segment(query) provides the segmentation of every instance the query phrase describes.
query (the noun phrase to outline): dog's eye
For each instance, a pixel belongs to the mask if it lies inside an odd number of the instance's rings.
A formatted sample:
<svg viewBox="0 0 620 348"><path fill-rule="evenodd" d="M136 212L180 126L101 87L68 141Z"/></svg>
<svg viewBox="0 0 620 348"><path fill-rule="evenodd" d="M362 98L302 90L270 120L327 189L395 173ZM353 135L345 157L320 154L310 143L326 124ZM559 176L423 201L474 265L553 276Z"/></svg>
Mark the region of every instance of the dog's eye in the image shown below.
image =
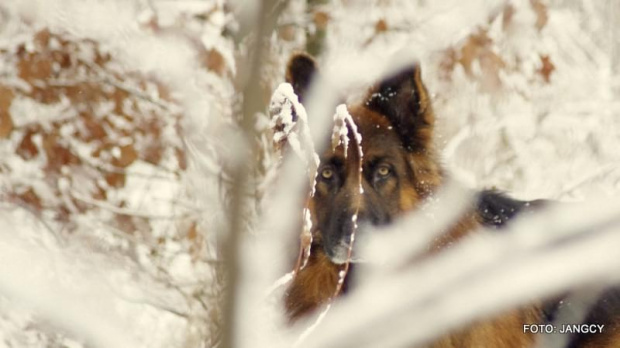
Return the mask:
<svg viewBox="0 0 620 348"><path fill-rule="evenodd" d="M329 168L325 168L321 170L321 177L324 179L328 180L332 178L334 174L334 173L333 169Z"/></svg>
<svg viewBox="0 0 620 348"><path fill-rule="evenodd" d="M377 168L375 172L378 178L384 178L390 175L392 172L390 167L385 165L382 165Z"/></svg>

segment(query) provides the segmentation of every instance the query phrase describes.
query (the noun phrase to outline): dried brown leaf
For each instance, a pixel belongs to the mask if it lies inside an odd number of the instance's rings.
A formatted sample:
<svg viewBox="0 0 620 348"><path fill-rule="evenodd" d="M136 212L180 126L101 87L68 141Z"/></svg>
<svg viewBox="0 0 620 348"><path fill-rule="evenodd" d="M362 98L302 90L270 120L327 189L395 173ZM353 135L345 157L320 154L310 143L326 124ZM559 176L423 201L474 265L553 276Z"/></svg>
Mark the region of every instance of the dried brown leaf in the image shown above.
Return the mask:
<svg viewBox="0 0 620 348"><path fill-rule="evenodd" d="M157 165L161 162L165 148L160 142L154 141L149 144L143 152L141 158L147 162L152 164Z"/></svg>
<svg viewBox="0 0 620 348"><path fill-rule="evenodd" d="M112 58L110 54L106 52L102 52L98 49L98 45L96 44L95 44L97 49L95 51L95 56L94 63L99 66L103 67L112 60Z"/></svg>
<svg viewBox="0 0 620 348"><path fill-rule="evenodd" d="M103 189L97 182L95 191L92 193L91 197L96 200L103 200L103 201L107 200L107 193L105 189Z"/></svg>
<svg viewBox="0 0 620 348"><path fill-rule="evenodd" d="M197 261L200 257L203 245L203 238L198 229L197 223L193 221L188 229L187 234L187 238L190 242L189 251L193 261Z"/></svg>
<svg viewBox="0 0 620 348"><path fill-rule="evenodd" d="M37 47L38 50L42 50L46 49L49 45L51 35L50 31L46 28L42 30L41 30L35 34L34 38L34 42Z"/></svg>
<svg viewBox="0 0 620 348"><path fill-rule="evenodd" d="M186 170L187 168L187 158L186 154L184 150L180 148L175 148L175 153L178 163L180 169L182 170Z"/></svg>
<svg viewBox="0 0 620 348"><path fill-rule="evenodd" d="M107 133L100 119L96 119L90 112L84 112L78 115L84 126L85 134L81 134L83 139L88 142L95 140L99 140L104 143L107 136Z"/></svg>
<svg viewBox="0 0 620 348"><path fill-rule="evenodd" d="M467 75L472 78L475 77L472 69L474 61L478 61L482 72L482 76L475 76L480 80L482 90L486 92L492 92L501 86L500 71L506 66L501 57L493 50L492 40L488 36L486 30L480 30L479 32L469 36L466 42L461 49L460 53L460 57L458 61L463 67Z"/></svg>
<svg viewBox="0 0 620 348"><path fill-rule="evenodd" d="M218 50L214 49L210 49L204 54L204 58L205 64L208 70L212 71L221 76L225 74L226 68L226 63L224 58Z"/></svg>
<svg viewBox="0 0 620 348"><path fill-rule="evenodd" d="M14 127L14 124L9 111L12 102L15 96L12 90L8 87L0 86L0 139L8 137L11 133Z"/></svg>
<svg viewBox="0 0 620 348"><path fill-rule="evenodd" d="M318 30L325 30L330 21L330 17L328 13L324 11L316 11L313 17L313 21L316 26Z"/></svg>
<svg viewBox="0 0 620 348"><path fill-rule="evenodd" d="M32 129L28 129L23 136L21 141L16 150L16 153L25 160L29 160L37 156L39 152L38 148L31 138L36 134L37 134L37 130Z"/></svg>
<svg viewBox="0 0 620 348"><path fill-rule="evenodd" d="M479 58L484 50L489 50L492 40L488 36L485 30L481 30L477 33L473 34L469 36L466 43L462 47L459 61L464 68L466 73L470 76L473 74L472 69L472 63Z"/></svg>
<svg viewBox="0 0 620 348"><path fill-rule="evenodd" d="M379 19L375 24L375 33L382 33L387 31L388 30L388 26L386 21L383 19Z"/></svg>
<svg viewBox="0 0 620 348"><path fill-rule="evenodd" d="M62 69L71 69L74 63L71 58L71 56L68 52L62 51L54 51L50 53L53 61L59 64Z"/></svg>
<svg viewBox="0 0 620 348"><path fill-rule="evenodd" d="M162 132L162 123L160 119L154 117L144 121L142 125L140 127L143 132L156 139L157 139L161 136Z"/></svg>
<svg viewBox="0 0 620 348"><path fill-rule="evenodd" d="M535 13L537 18L536 21L536 27L539 31L543 29L546 25L548 21L548 12L547 5L544 4L542 0L530 0L530 3Z"/></svg>
<svg viewBox="0 0 620 348"><path fill-rule="evenodd" d="M555 66L552 62L550 57L547 55L542 55L540 56L541 62L541 66L537 71L542 77L546 83L550 83L550 80L551 76L555 70Z"/></svg>
<svg viewBox="0 0 620 348"><path fill-rule="evenodd" d="M120 230L121 230L129 234L133 234L137 231L137 227L133 220L131 216L123 214L117 214L115 217L114 225Z"/></svg>
<svg viewBox="0 0 620 348"><path fill-rule="evenodd" d="M112 187L115 188L120 188L124 187L126 179L126 175L122 173L109 172L105 174L104 178L107 184Z"/></svg>
<svg viewBox="0 0 620 348"><path fill-rule="evenodd" d="M129 144L129 145L120 146L120 155L112 160L112 165L119 167L124 168L130 165L138 158L138 154L133 145Z"/></svg>
<svg viewBox="0 0 620 348"><path fill-rule="evenodd" d="M55 172L59 172L62 167L67 165L78 164L80 163L79 158L73 154L69 148L59 142L59 138L57 134L53 133L43 135L43 148L47 157L47 165L46 169Z"/></svg>
<svg viewBox="0 0 620 348"><path fill-rule="evenodd" d="M32 187L29 187L27 190L22 193L18 194L17 195L17 199L18 197L19 201L26 204L37 211L41 211L42 207L42 203L40 198L36 193Z"/></svg>
<svg viewBox="0 0 620 348"><path fill-rule="evenodd" d="M126 91L118 88L115 88L113 93L111 97L115 104L114 111L115 114L120 115L126 116L124 109L124 102L127 98L131 97L130 96L129 92Z"/></svg>
<svg viewBox="0 0 620 348"><path fill-rule="evenodd" d="M17 65L19 77L29 83L48 80L52 75L52 60L45 56L38 54L27 54L18 61Z"/></svg>
<svg viewBox="0 0 620 348"><path fill-rule="evenodd" d="M55 88L47 86L36 86L32 85L32 90L29 95L34 100L44 104L53 104L59 102L65 90L62 88Z"/></svg>
<svg viewBox="0 0 620 348"><path fill-rule="evenodd" d="M197 236L198 236L197 225L194 221L189 228L187 234L187 240L188 238L191 242L192 241L196 240Z"/></svg>

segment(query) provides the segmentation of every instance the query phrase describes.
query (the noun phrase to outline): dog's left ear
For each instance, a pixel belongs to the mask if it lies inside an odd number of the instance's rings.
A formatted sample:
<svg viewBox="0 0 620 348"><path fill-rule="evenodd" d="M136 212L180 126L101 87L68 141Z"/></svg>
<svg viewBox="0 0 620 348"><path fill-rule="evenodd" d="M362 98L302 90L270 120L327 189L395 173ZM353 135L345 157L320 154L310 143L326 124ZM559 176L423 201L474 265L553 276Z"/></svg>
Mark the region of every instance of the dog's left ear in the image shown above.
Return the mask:
<svg viewBox="0 0 620 348"><path fill-rule="evenodd" d="M296 53L288 61L285 80L292 85L295 93L299 98L299 102L303 103L304 99L312 81L317 72L317 66L315 60L309 55L302 53Z"/></svg>
<svg viewBox="0 0 620 348"><path fill-rule="evenodd" d="M422 151L427 149L430 145L434 121L434 117L429 96L421 78L421 70L418 63L401 72L386 79L371 89L366 103L367 107L387 117L401 138L408 151Z"/></svg>

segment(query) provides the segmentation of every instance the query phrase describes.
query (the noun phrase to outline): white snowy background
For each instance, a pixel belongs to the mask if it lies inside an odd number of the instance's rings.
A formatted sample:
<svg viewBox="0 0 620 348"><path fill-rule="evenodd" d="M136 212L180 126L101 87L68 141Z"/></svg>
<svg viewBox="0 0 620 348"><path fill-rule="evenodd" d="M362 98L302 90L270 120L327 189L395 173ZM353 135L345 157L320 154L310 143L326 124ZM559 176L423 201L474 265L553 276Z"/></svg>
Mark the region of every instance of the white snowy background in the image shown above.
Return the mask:
<svg viewBox="0 0 620 348"><path fill-rule="evenodd" d="M264 110L254 122L255 139L243 140L236 130L251 53L257 38L243 31L260 1L186 0L4 0L0 7L0 347L217 347L230 331L242 347L311 346L397 346L408 341L423 342L437 333L537 297L616 279L620 263L617 259L620 178L620 3L616 0L440 0L308 0L274 1L285 5L268 40L260 80ZM524 221L509 234L473 241L433 264L426 264L396 277L369 275L366 287L332 309L311 333L307 323L291 329L279 325L278 290L265 297L267 288L292 268L299 228L303 210L290 177L286 159L278 174L279 153L273 145L267 106L272 93L284 79L285 62L293 51L317 50L324 83L325 100L354 94L399 62L419 60L437 115L437 144L443 163L458 187L442 193L451 204L410 220L431 230L451 219L444 211L460 209L461 188L498 188L522 199L546 198L575 203ZM240 265L233 313L227 313L223 245L229 230L229 210L239 144L256 148L254 170L248 178L252 205L243 214L251 232L239 245ZM395 245L417 245L398 232L408 227L399 225L367 253L370 258ZM552 241L593 230L579 241L555 247ZM402 316L381 327L401 307L418 316ZM443 296L431 310L421 304L439 294ZM396 255L387 261L393 275L400 261ZM308 129L299 124L303 147L308 143ZM372 303L372 310L358 312L360 303ZM224 331L227 316L237 323ZM460 293L448 292L457 283ZM375 336L366 336L371 323Z"/></svg>

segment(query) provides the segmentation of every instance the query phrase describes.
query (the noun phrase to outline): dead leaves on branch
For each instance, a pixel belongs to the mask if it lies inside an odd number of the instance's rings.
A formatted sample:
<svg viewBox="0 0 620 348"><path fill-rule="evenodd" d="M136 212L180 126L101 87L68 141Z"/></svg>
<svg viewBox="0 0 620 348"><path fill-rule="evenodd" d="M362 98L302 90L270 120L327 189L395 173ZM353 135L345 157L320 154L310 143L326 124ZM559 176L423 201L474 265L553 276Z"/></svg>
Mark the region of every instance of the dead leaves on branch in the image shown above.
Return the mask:
<svg viewBox="0 0 620 348"><path fill-rule="evenodd" d="M464 43L455 48L451 47L444 52L440 65L440 75L443 79L450 80L453 72L457 66L460 66L468 77L473 80L479 81L481 92L491 93L501 87L500 72L506 68L506 64L501 56L496 50L493 41L488 35L486 30L482 29L468 36Z"/></svg>
<svg viewBox="0 0 620 348"><path fill-rule="evenodd" d="M178 135L181 113L162 85L137 73L124 70L93 40L76 39L42 30L23 42L7 49L0 57L6 70L0 73L8 78L0 80L0 139L9 139L3 146L11 146L19 161L11 160L2 162L3 174L11 178L6 197L39 214L44 210L52 212L58 221L70 222L76 215L98 210L104 205L120 208L119 203L109 200L112 192L126 188L130 167L138 160L178 177L187 166L185 150ZM111 215L122 229L144 226L117 213ZM35 171L33 178L20 176L25 167L31 175ZM216 56L213 70L219 64ZM79 192L81 198L74 197L74 192Z"/></svg>
<svg viewBox="0 0 620 348"><path fill-rule="evenodd" d="M482 92L491 94L503 88L501 77L503 73L514 73L525 74L521 60L511 56L501 50L501 37L492 37L489 33L492 23L497 20L501 20L501 28L504 33L508 32L514 23L516 12L524 9L517 9L510 3L504 6L503 10L490 18L486 26L481 26L459 44L444 51L440 67L440 75L443 79L450 80L453 72L458 65L470 79L478 81ZM527 76L531 79L536 78L545 83L550 83L555 67L550 56L543 52L539 53L541 67L535 71L537 76ZM539 32L545 27L548 21L547 5L540 0L530 0L530 9L535 15L534 27Z"/></svg>
<svg viewBox="0 0 620 348"><path fill-rule="evenodd" d="M474 64L480 67L480 74L479 79L482 92L490 93L501 86L500 73L506 66L502 58L495 52L492 41L488 36L486 31L482 30L480 32L470 35L460 51L458 62L464 69L468 77L475 77Z"/></svg>
<svg viewBox="0 0 620 348"><path fill-rule="evenodd" d="M528 30L520 26L531 24L532 28L539 33L545 28L549 20L548 7L544 0L531 0L518 6L509 1L498 11L494 11L485 23L471 31L469 35L459 42L445 50L440 57L439 76L445 80L451 80L453 72L457 67L462 68L468 78L479 83L480 92L492 94L503 88L502 75L511 73L528 74L530 70L523 67L522 62L501 48L504 39L510 40L509 33L513 30ZM380 18L375 21L372 33L363 45L368 46L381 37L392 33L415 30L408 26L391 25L388 19ZM552 62L553 58L544 52L539 52L542 67L535 71L537 76L526 76L532 80L536 79L544 83L549 83L555 70L555 66ZM526 14L519 11L531 11ZM524 17L517 19L517 17L524 14ZM528 20L523 21L526 16ZM500 27L495 26L496 22ZM418 20L423 21L423 17Z"/></svg>

